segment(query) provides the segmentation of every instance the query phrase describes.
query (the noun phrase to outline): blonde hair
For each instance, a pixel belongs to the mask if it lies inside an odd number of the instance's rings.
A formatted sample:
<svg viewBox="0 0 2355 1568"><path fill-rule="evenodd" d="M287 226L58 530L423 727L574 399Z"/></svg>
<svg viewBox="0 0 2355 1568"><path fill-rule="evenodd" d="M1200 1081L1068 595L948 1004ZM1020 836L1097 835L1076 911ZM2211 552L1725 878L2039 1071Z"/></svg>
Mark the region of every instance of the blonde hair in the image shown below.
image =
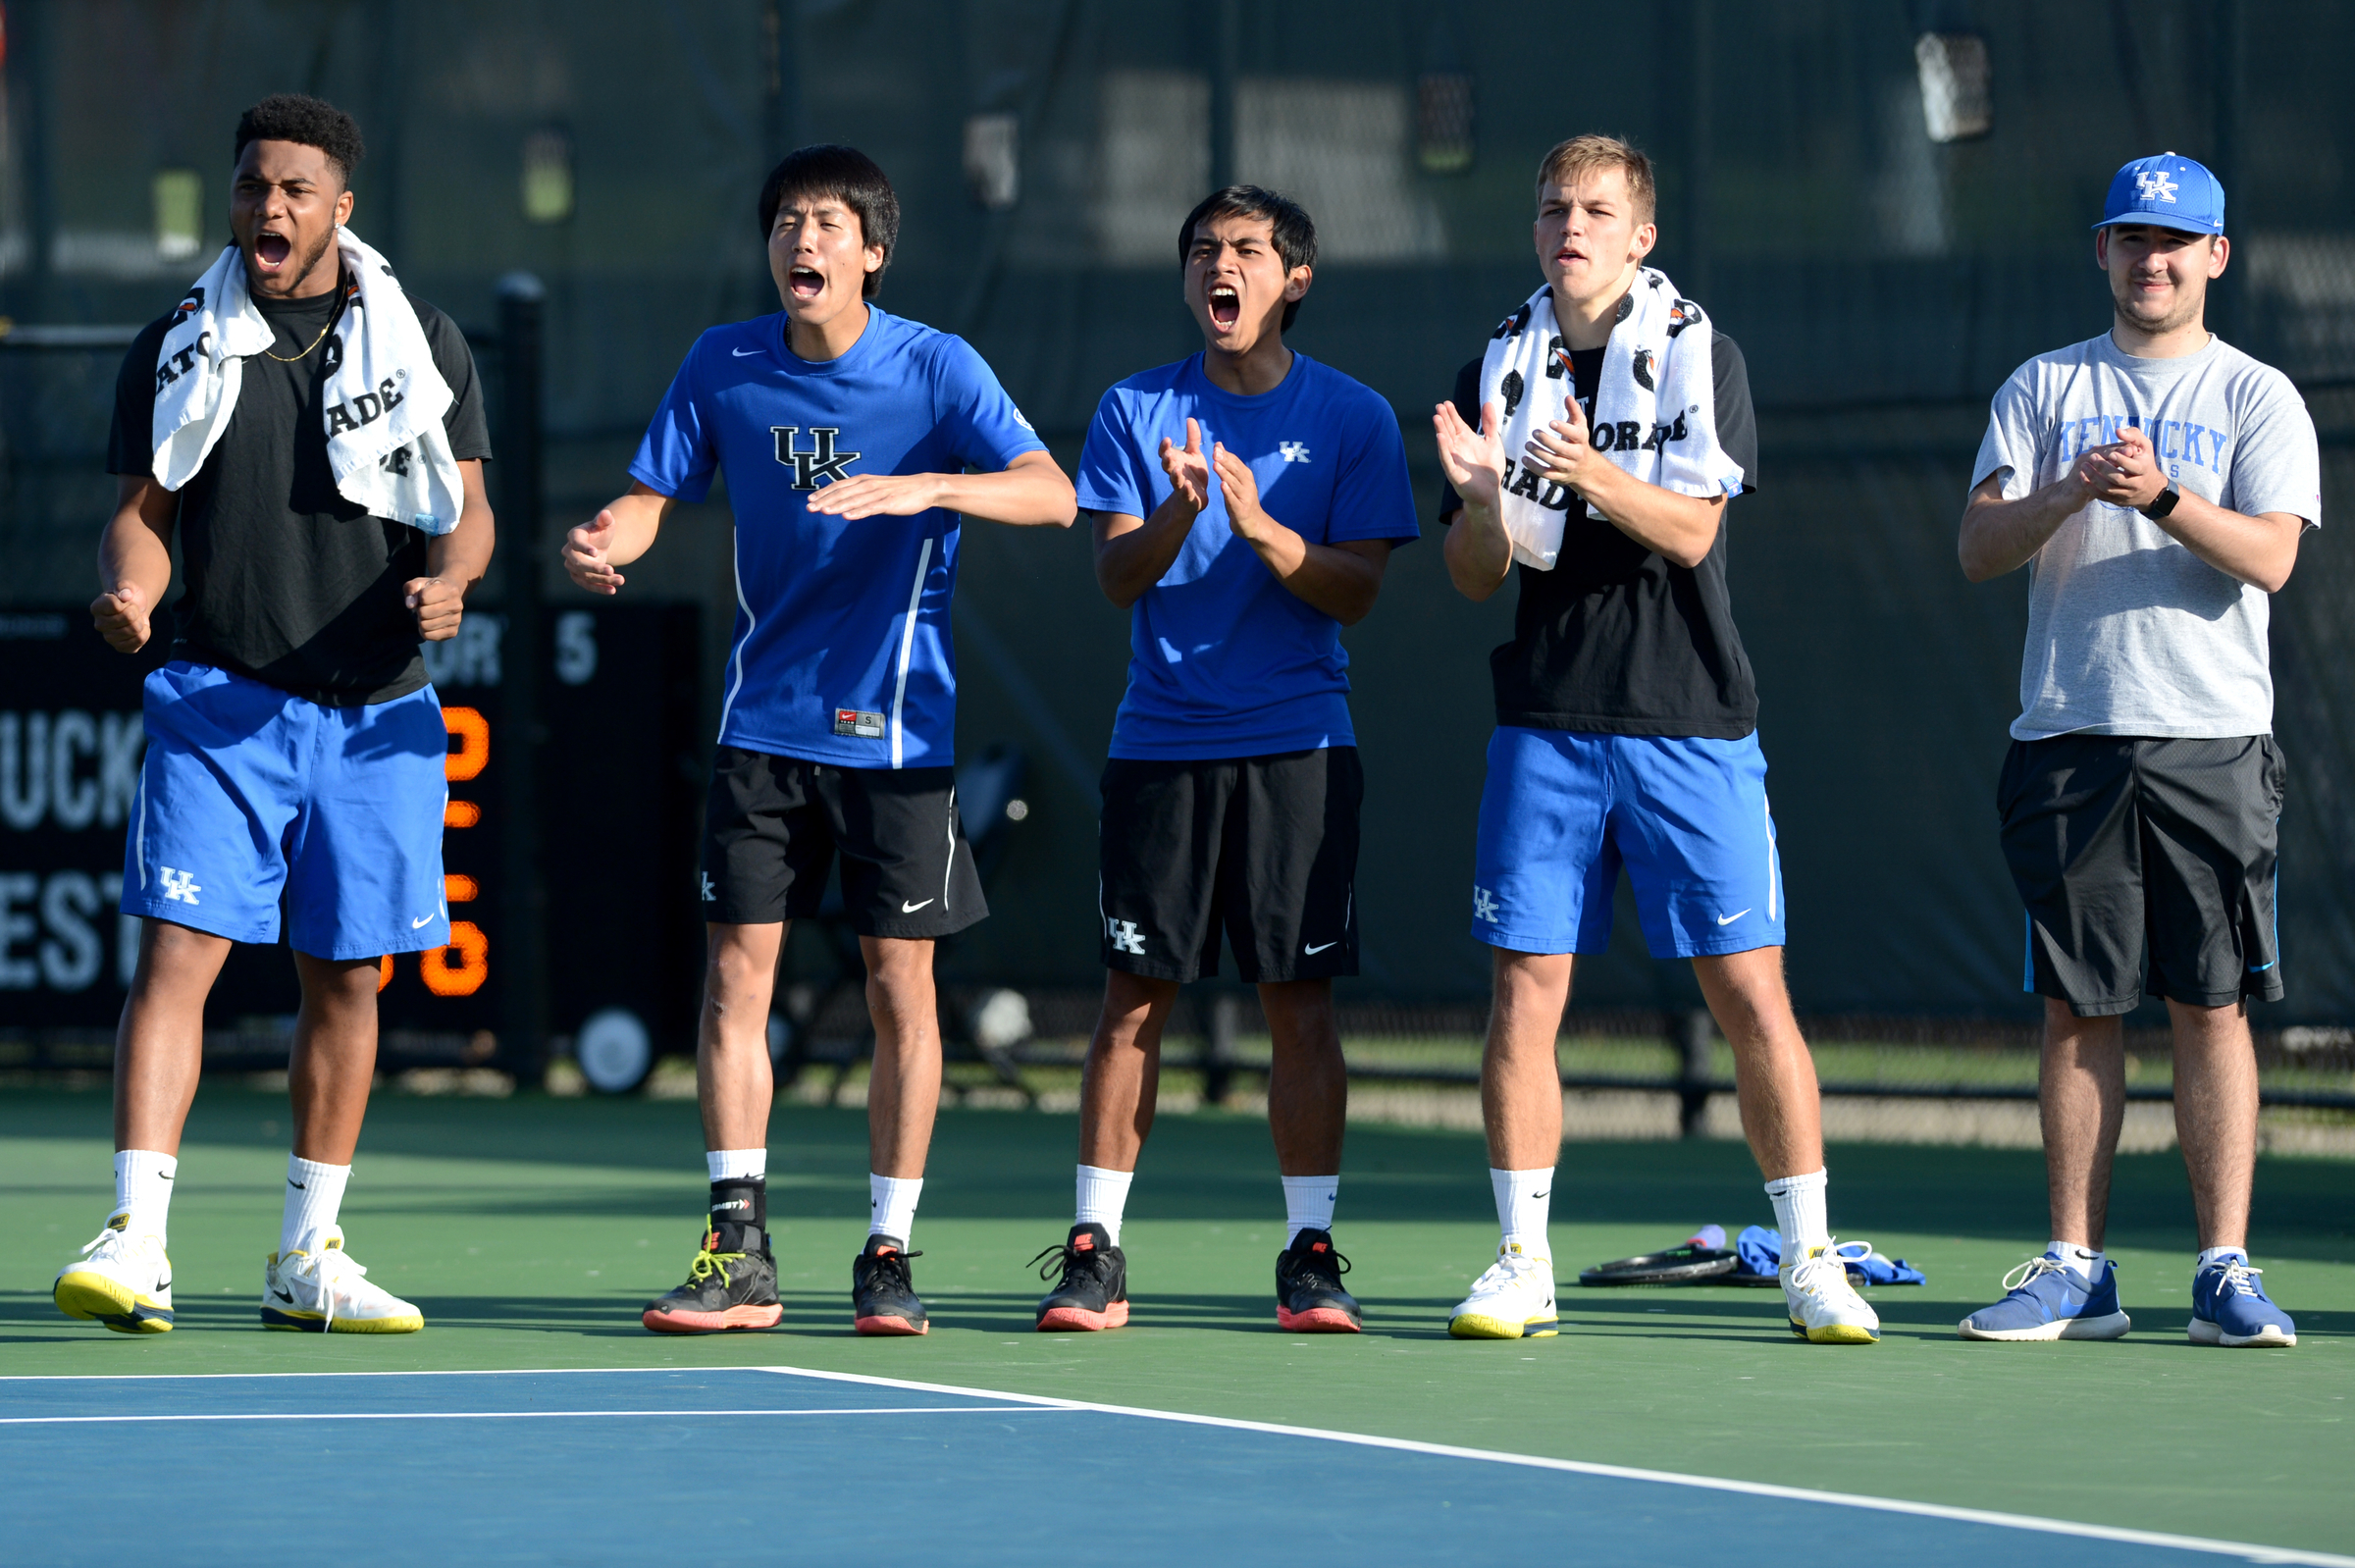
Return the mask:
<svg viewBox="0 0 2355 1568"><path fill-rule="evenodd" d="M1537 189L1541 202L1547 186L1572 185L1591 173L1615 168L1623 173L1639 225L1655 221L1656 190L1652 164L1646 154L1624 140L1592 132L1563 140L1550 149L1542 161L1537 178Z"/></svg>

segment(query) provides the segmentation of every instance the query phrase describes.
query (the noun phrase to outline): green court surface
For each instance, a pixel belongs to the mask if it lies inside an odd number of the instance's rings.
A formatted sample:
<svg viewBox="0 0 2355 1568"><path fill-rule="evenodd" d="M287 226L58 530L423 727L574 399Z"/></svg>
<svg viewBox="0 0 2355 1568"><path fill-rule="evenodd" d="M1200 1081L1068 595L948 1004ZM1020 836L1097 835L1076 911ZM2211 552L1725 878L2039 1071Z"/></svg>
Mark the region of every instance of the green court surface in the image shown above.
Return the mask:
<svg viewBox="0 0 2355 1568"><path fill-rule="evenodd" d="M2044 1241L2040 1159L2031 1153L1914 1147L1838 1146L1829 1158L1835 1226L1925 1270L1928 1286L1874 1291L1885 1333L1877 1347L1811 1347L1787 1334L1775 1292L1739 1289L1565 1290L1559 1338L1496 1344L1449 1341L1444 1315L1494 1245L1484 1155L1476 1135L1352 1126L1335 1233L1368 1315L1365 1335L1298 1337L1274 1329L1271 1287L1282 1210L1264 1125L1219 1114L1163 1120L1147 1152L1126 1228L1135 1325L1104 1336L1035 1334L1026 1260L1067 1228L1075 1129L1069 1116L944 1113L914 1243L935 1329L926 1339L862 1340L849 1333L848 1276L866 1205L863 1113L781 1109L772 1127L770 1200L787 1318L775 1333L674 1340L642 1332L638 1307L681 1278L700 1229L704 1185L694 1106L646 1102L378 1098L342 1215L352 1250L378 1281L425 1307L428 1330L402 1338L269 1334L255 1321L260 1262L276 1243L287 1135L285 1097L208 1086L191 1120L171 1225L179 1330L151 1337L120 1336L56 1315L48 1284L110 1207L105 1093L15 1089L0 1096L0 1376L791 1366L1274 1423L2323 1551L2354 1552L2355 1164L2270 1159L2260 1167L2254 1251L2271 1292L2300 1323L2295 1350L2224 1352L2185 1343L2192 1231L2181 1165L2172 1154L2120 1160L2110 1242L2135 1333L2114 1344L1986 1345L1959 1341L1955 1321L1999 1294L1998 1277ZM1745 1149L1705 1142L1566 1147L1553 1205L1557 1271L1673 1243L1701 1224L1771 1223Z"/></svg>

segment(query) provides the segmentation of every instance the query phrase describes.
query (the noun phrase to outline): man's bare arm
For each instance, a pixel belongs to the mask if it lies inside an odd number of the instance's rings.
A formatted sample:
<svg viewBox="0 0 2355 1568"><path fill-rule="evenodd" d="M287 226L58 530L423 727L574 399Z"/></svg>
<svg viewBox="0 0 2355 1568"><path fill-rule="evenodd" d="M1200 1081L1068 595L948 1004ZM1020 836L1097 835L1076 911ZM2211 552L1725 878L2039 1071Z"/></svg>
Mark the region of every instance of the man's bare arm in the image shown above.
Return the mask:
<svg viewBox="0 0 2355 1568"><path fill-rule="evenodd" d="M1972 490L1961 521L1958 555L1966 578L1976 584L2014 571L2033 557L2062 524L2093 498L2089 455L2052 483L2012 501L2002 498L2003 473L1991 474Z"/></svg>
<svg viewBox="0 0 2355 1568"><path fill-rule="evenodd" d="M1002 472L983 474L861 475L822 487L807 502L811 511L854 520L876 515L911 516L939 506L971 518L1016 526L1070 526L1076 514L1074 487L1049 453L1036 451L1020 454Z"/></svg>
<svg viewBox="0 0 2355 1568"><path fill-rule="evenodd" d="M119 476L117 506L101 538L98 560L101 594L89 605L94 623L111 648L124 653L136 653L150 639L153 613L168 590L172 573L170 544L177 514L178 497L147 476Z"/></svg>
<svg viewBox="0 0 2355 1568"><path fill-rule="evenodd" d="M1165 436L1157 453L1173 491L1148 519L1121 513L1091 512L1096 573L1100 589L1115 605L1127 609L1169 570L1208 501L1210 478L1209 462L1202 449L1199 421L1188 418L1183 447Z"/></svg>
<svg viewBox="0 0 2355 1568"><path fill-rule="evenodd" d="M1435 405L1434 424L1442 469L1465 505L1440 520L1447 530L1441 553L1454 588L1470 601L1485 601L1502 584L1512 565L1512 544L1502 525L1498 508L1503 461L1498 407L1492 401L1482 408L1482 426L1474 431L1451 401Z"/></svg>
<svg viewBox="0 0 2355 1568"><path fill-rule="evenodd" d="M2252 516L2227 509L2181 489L2176 503L2167 517L2155 519L2159 527L2215 569L2270 594L2284 587L2293 569L2306 522L2294 514L2277 512ZM2120 432L2120 441L2088 453L2094 497L2117 505L2140 508L2158 500L2168 483L2147 433L2131 425Z"/></svg>
<svg viewBox="0 0 2355 1568"><path fill-rule="evenodd" d="M1680 567L1694 568L1709 553L1723 523L1725 496L1692 497L1645 481L1626 472L1592 446L1583 409L1574 397L1566 405L1567 418L1534 432L1521 460L1542 478L1569 487L1580 497L1627 536Z"/></svg>
<svg viewBox="0 0 2355 1568"><path fill-rule="evenodd" d="M496 525L484 485L482 461L471 459L458 462L462 486L461 515L450 533L433 538L428 545L428 576L404 584L404 601L415 615L421 636L430 642L454 638L462 619L465 596L485 575L496 546Z"/></svg>
<svg viewBox="0 0 2355 1568"><path fill-rule="evenodd" d="M634 482L629 492L610 502L593 521L570 530L560 552L567 574L583 589L609 596L617 594L626 579L616 568L636 560L652 547L675 497L664 495L640 482Z"/></svg>
<svg viewBox="0 0 2355 1568"><path fill-rule="evenodd" d="M1247 464L1221 446L1215 446L1212 465L1224 491L1230 531L1252 548L1272 574L1294 596L1345 625L1353 625L1368 614L1377 599L1391 545L1387 540L1352 541L1329 545L1314 544L1268 513L1261 504L1256 481Z"/></svg>

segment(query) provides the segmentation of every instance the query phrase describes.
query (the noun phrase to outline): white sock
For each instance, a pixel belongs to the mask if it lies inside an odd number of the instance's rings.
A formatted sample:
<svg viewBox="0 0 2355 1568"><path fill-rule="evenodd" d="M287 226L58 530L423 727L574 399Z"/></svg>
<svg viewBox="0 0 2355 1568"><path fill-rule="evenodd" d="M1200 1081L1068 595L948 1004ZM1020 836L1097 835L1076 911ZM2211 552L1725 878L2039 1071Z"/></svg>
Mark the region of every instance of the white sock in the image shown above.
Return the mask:
<svg viewBox="0 0 2355 1568"><path fill-rule="evenodd" d="M337 1226L340 1204L352 1167L322 1164L289 1154L288 1183L280 1251L282 1257L297 1249L316 1252L323 1232Z"/></svg>
<svg viewBox="0 0 2355 1568"><path fill-rule="evenodd" d="M1076 1167L1074 1224L1094 1223L1103 1226L1113 1246L1120 1246L1125 1208L1135 1174L1081 1164Z"/></svg>
<svg viewBox="0 0 2355 1568"><path fill-rule="evenodd" d="M1518 1246L1524 1255L1550 1261L1550 1250L1547 1232L1554 1167L1515 1172L1492 1168L1490 1172L1503 1244Z"/></svg>
<svg viewBox="0 0 2355 1568"><path fill-rule="evenodd" d="M2047 1256L2054 1258L2090 1284L2098 1281L2105 1262L2105 1252L2076 1243L2054 1239L2049 1243Z"/></svg>
<svg viewBox="0 0 2355 1568"><path fill-rule="evenodd" d="M1330 1231L1336 1200L1338 1174L1333 1176L1282 1176L1287 1214L1287 1250L1303 1228L1313 1228Z"/></svg>
<svg viewBox="0 0 2355 1568"><path fill-rule="evenodd" d="M129 1214L131 1233L152 1233L160 1239L166 1238L169 1206L177 1169L177 1158L159 1152L133 1149L117 1151L114 1156L116 1198L114 1213Z"/></svg>
<svg viewBox="0 0 2355 1568"><path fill-rule="evenodd" d="M2229 1247L2216 1247L2204 1249L2198 1254L2197 1267L2202 1269L2230 1260L2247 1264L2249 1255L2245 1247L2233 1246Z"/></svg>
<svg viewBox="0 0 2355 1568"><path fill-rule="evenodd" d="M924 1178L892 1178L870 1173L870 1223L868 1235L889 1235L904 1244L909 1240L914 1219Z"/></svg>
<svg viewBox="0 0 2355 1568"><path fill-rule="evenodd" d="M1779 1230L1784 1238L1784 1263L1792 1263L1830 1242L1826 1200L1827 1171L1820 1169L1813 1173L1791 1176L1766 1182L1764 1189L1772 1203Z"/></svg>
<svg viewBox="0 0 2355 1568"><path fill-rule="evenodd" d="M765 1175L767 1150L763 1147L754 1149L706 1151L707 1181L763 1178Z"/></svg>

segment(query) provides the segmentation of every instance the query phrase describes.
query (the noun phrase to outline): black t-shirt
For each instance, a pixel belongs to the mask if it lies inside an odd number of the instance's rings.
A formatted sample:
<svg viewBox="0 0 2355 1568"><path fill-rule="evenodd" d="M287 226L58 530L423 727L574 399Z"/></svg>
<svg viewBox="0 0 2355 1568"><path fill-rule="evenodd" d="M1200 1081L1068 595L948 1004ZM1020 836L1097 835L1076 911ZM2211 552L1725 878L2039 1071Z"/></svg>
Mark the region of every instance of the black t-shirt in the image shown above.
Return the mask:
<svg viewBox="0 0 2355 1568"><path fill-rule="evenodd" d="M1491 653L1498 724L1622 734L1738 739L1755 730L1757 704L1754 680L1732 617L1726 582L1727 529L1722 522L1708 554L1693 569L1677 566L1572 500L1555 568L1546 572L1520 565L1514 638ZM1746 491L1756 485L1756 426L1742 352L1732 340L1712 330L1714 407L1720 446L1743 470ZM1572 351L1576 394L1591 423L1604 349ZM1468 423L1479 426L1481 359L1475 358L1458 373L1453 401ZM1463 506L1452 487L1443 484L1439 515L1443 523Z"/></svg>
<svg viewBox="0 0 2355 1568"><path fill-rule="evenodd" d="M406 524L373 517L339 494L329 462L323 390L342 351L344 289L310 299L254 302L277 336L270 353L294 358L290 364L258 353L243 359L239 395L230 422L199 470L179 492L178 528L183 581L172 656L224 667L322 704L347 706L388 701L420 689L426 681L413 613L403 603L402 584L427 574L427 536ZM172 315L146 326L126 355L118 382L107 470L118 475L150 475L158 352ZM454 394L444 424L455 459L491 456L479 381L464 336L440 311L410 298L437 366Z"/></svg>

